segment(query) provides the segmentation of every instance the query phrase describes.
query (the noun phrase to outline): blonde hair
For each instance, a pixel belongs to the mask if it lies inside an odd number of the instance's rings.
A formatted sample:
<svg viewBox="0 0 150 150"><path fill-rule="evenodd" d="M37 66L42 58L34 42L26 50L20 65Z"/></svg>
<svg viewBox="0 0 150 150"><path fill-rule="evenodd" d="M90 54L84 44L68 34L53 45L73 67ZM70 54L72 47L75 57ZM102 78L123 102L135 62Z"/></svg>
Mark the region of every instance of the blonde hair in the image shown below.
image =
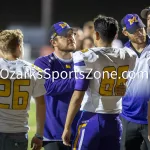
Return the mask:
<svg viewBox="0 0 150 150"><path fill-rule="evenodd" d="M15 30L4 30L0 31L0 50L5 53L12 53L12 54L16 52L16 50L17 46L21 46L23 43L23 34L21 30L17 29Z"/></svg>

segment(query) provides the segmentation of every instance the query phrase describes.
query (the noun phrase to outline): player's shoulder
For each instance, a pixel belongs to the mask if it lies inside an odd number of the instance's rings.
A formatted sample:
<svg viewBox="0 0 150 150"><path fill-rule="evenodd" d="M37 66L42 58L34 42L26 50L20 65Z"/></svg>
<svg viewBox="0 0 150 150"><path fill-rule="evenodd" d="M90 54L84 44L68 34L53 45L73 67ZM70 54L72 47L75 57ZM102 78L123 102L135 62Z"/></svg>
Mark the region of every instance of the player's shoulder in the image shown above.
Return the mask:
<svg viewBox="0 0 150 150"><path fill-rule="evenodd" d="M95 62L99 57L98 56L92 48L88 49L84 49L80 51L75 51L77 52L73 53L73 59L82 59L86 62Z"/></svg>
<svg viewBox="0 0 150 150"><path fill-rule="evenodd" d="M118 53L114 48L110 47L96 47L89 49L94 53L101 59L105 56L106 58L106 56L109 57L109 56L116 57L117 53Z"/></svg>
<svg viewBox="0 0 150 150"><path fill-rule="evenodd" d="M3 58L0 58L0 62L3 61Z"/></svg>
<svg viewBox="0 0 150 150"><path fill-rule="evenodd" d="M115 58L123 59L134 58L132 57L136 58L136 56L135 52L132 52L134 51L126 47L120 48L107 47L105 48L100 49L100 51L102 55L107 55L108 57Z"/></svg>
<svg viewBox="0 0 150 150"><path fill-rule="evenodd" d="M88 49L83 49L85 50L79 50L72 53L73 59L74 60L84 59L86 51L88 51Z"/></svg>
<svg viewBox="0 0 150 150"><path fill-rule="evenodd" d="M131 57L131 58L135 57L136 59L137 56L135 52L131 49L125 46L126 47L120 48L119 47L120 51L120 54L125 54L125 57Z"/></svg>
<svg viewBox="0 0 150 150"><path fill-rule="evenodd" d="M86 48L88 49L84 49L76 51L72 54L77 55L75 54L79 55L77 54L82 55L84 56L85 54L85 56L90 54L94 52L95 54L96 48Z"/></svg>
<svg viewBox="0 0 150 150"><path fill-rule="evenodd" d="M134 53L131 49L130 49L126 47L122 48L107 48L101 51L102 53L107 55L108 56L114 57L115 58L124 59L129 58L136 57L135 51Z"/></svg>
<svg viewBox="0 0 150 150"><path fill-rule="evenodd" d="M0 58L0 64L3 63L4 63L4 59L2 58Z"/></svg>
<svg viewBox="0 0 150 150"><path fill-rule="evenodd" d="M44 70L34 64L29 62L25 60L19 60L19 63L23 65L20 65L26 70L24 71L29 71L35 74L42 73L44 73Z"/></svg>
<svg viewBox="0 0 150 150"><path fill-rule="evenodd" d="M0 69L6 69L8 66L7 61L5 62L3 58L0 58Z"/></svg>
<svg viewBox="0 0 150 150"><path fill-rule="evenodd" d="M105 55L115 53L114 48L110 47L93 47L95 48L90 48L91 51L99 55L99 56L102 55L107 54Z"/></svg>
<svg viewBox="0 0 150 150"><path fill-rule="evenodd" d="M79 55L83 55L82 56L88 52L90 50L88 49L84 49L82 50L78 50L73 52L73 56Z"/></svg>

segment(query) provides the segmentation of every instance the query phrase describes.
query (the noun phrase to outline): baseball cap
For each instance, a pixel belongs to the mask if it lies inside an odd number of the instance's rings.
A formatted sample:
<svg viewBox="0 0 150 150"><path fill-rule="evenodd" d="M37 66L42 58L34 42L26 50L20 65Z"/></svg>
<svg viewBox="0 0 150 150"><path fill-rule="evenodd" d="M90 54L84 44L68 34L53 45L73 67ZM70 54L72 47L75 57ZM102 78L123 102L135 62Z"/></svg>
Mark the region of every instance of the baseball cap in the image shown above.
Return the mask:
<svg viewBox="0 0 150 150"><path fill-rule="evenodd" d="M147 19L147 16L150 11L150 6L148 7L147 7L141 11L141 16L143 19Z"/></svg>
<svg viewBox="0 0 150 150"><path fill-rule="evenodd" d="M60 36L65 36L66 35L68 31L72 29L66 22L61 22L63 21L56 23L51 26L50 31L50 39L54 39L57 35Z"/></svg>
<svg viewBox="0 0 150 150"><path fill-rule="evenodd" d="M137 29L142 28L146 27L145 26L140 18L137 14L128 14L121 20L121 24L122 28L125 28L130 34L134 34L135 33Z"/></svg>

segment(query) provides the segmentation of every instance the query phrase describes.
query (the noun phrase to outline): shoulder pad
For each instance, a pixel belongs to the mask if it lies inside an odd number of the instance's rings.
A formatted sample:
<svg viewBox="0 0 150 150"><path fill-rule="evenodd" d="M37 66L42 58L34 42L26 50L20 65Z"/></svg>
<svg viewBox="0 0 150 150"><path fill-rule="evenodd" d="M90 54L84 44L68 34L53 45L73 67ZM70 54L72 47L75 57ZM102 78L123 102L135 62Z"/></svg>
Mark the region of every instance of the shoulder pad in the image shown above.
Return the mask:
<svg viewBox="0 0 150 150"><path fill-rule="evenodd" d="M84 49L80 51L83 53L84 53L90 50L86 49Z"/></svg>
<svg viewBox="0 0 150 150"><path fill-rule="evenodd" d="M33 64L32 63L32 68L36 69L35 70L39 72L43 72L43 70L39 67Z"/></svg>

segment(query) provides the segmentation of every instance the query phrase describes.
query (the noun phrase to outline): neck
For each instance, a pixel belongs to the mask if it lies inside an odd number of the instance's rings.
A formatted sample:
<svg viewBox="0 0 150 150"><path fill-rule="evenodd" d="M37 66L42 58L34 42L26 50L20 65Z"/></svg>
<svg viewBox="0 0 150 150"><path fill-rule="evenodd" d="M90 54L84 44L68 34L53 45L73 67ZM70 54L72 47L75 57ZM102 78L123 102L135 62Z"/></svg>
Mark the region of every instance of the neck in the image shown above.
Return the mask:
<svg viewBox="0 0 150 150"><path fill-rule="evenodd" d="M68 60L72 58L72 53L71 52L67 52L56 50L55 49L54 53L56 56L62 59L64 59Z"/></svg>
<svg viewBox="0 0 150 150"><path fill-rule="evenodd" d="M3 58L11 61L18 59L12 55L7 54L6 56L5 54Z"/></svg>
<svg viewBox="0 0 150 150"><path fill-rule="evenodd" d="M97 45L99 47L112 47L111 43L98 42Z"/></svg>
<svg viewBox="0 0 150 150"><path fill-rule="evenodd" d="M143 50L146 46L146 42L145 42L141 44L133 43L131 42L135 50L139 52L142 52Z"/></svg>

